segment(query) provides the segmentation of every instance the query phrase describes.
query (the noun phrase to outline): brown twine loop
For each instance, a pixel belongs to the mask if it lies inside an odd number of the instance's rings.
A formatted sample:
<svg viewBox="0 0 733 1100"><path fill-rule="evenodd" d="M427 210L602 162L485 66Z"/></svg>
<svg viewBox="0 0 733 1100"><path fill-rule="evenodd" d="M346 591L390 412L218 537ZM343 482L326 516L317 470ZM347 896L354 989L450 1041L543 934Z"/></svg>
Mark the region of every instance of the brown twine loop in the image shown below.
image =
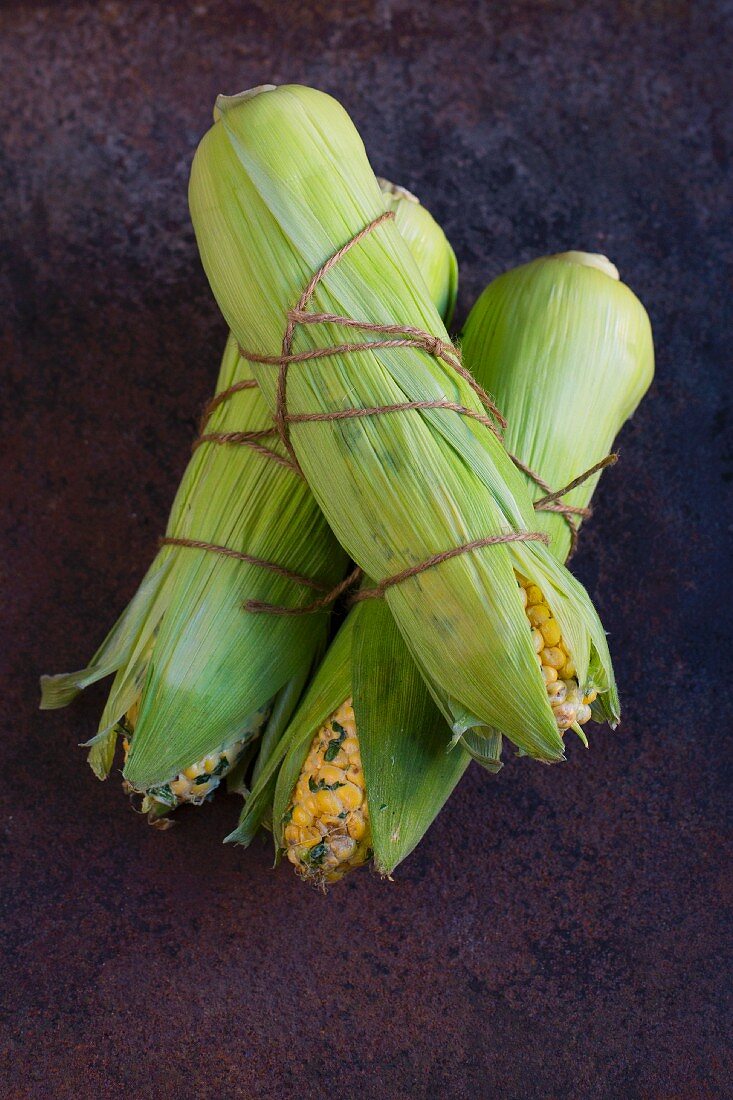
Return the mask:
<svg viewBox="0 0 733 1100"><path fill-rule="evenodd" d="M199 434L192 446L192 452L203 444L213 443L221 445L245 445L255 452L271 459L280 465L299 473L299 469L290 459L260 441L277 435L275 427L245 432L206 432L205 428L213 413L217 408L237 393L245 390L258 388L256 379L242 379L216 394L207 404L203 410L199 426Z"/></svg>
<svg viewBox="0 0 733 1100"><path fill-rule="evenodd" d="M361 590L352 597L353 603L372 598L381 598L389 588L402 582L457 556L489 546L520 541L539 541L547 545L550 539L545 533L519 531L477 539L436 554L416 565L405 569L383 580L373 588Z"/></svg>
<svg viewBox="0 0 733 1100"><path fill-rule="evenodd" d="M310 311L306 309L321 281L343 258L348 252L384 222L394 217L394 211L387 211L373 220L330 256L312 276L294 308L289 311L280 355L264 355L239 347L240 355L251 362L278 366L275 420L278 434L295 467L300 469L289 435L288 424L356 418L393 412L427 408L444 408L480 421L500 438L506 422L495 404L463 365L457 348L432 334L413 326L377 324L332 313ZM417 348L444 362L455 370L471 387L486 410L486 415L453 402L407 402L379 407L341 410L328 413L305 413L294 415L287 413L287 381L289 366L324 358L366 351L384 350L389 348ZM331 324L377 334L387 339L345 343L294 353L292 347L296 326L309 324Z"/></svg>
<svg viewBox="0 0 733 1100"><path fill-rule="evenodd" d="M320 591L330 595L328 586L323 583L297 573L271 561L259 558L227 547L202 540L174 537L164 537L159 540L159 545L168 545L201 550L214 553L256 566L315 591Z"/></svg>
<svg viewBox="0 0 733 1100"><path fill-rule="evenodd" d="M254 600L245 601L244 609L249 612L292 616L310 614L328 609L338 598L360 581L363 575L361 568L357 566L348 574L346 578L320 598L306 605L296 608L285 607Z"/></svg>
<svg viewBox="0 0 733 1100"><path fill-rule="evenodd" d="M587 518L592 515L592 509L588 507L573 506L562 502L560 498L586 481L601 469L615 464L618 460L618 453L611 453L575 478L561 489L553 491L548 483L527 465L513 455L509 455L516 467L533 480L547 494L534 502L533 506L536 511L546 511L560 514L565 521L570 531L571 542L567 560L571 558L576 551L579 534L579 525L573 517Z"/></svg>

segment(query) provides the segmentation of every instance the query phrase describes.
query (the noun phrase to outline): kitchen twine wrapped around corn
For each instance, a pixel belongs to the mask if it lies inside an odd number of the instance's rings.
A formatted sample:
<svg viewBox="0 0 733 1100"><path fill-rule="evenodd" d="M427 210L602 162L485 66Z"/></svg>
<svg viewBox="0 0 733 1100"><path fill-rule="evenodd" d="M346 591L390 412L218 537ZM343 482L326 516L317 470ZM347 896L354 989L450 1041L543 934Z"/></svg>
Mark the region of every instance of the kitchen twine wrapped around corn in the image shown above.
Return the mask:
<svg viewBox="0 0 733 1100"><path fill-rule="evenodd" d="M262 439L272 435L271 430L248 433L208 433L200 435L196 445L205 441L230 442L252 446L264 454L302 474L290 440L288 425L292 423L327 422L424 409L445 409L476 419L501 439L500 429L506 428L506 421L493 401L462 364L460 351L450 343L412 326L381 325L327 313L307 312L306 308L323 277L372 231L396 214L390 210L381 214L357 233L328 259L310 279L295 308L288 312L281 356L262 355L238 346L239 355L247 362L278 366L277 405L273 420L275 428L290 459L260 444ZM288 369L291 365L364 351L377 351L386 348L419 348L445 362L466 380L488 412L483 414L458 403L445 400L405 402L379 406L356 407L321 413L289 414L286 401ZM488 546L517 541L550 541L543 532L511 532L477 539L433 555L427 559L354 594L351 602L383 597L389 588L457 556ZM575 517L588 517L591 509L562 503L563 496L618 459L614 453L605 456L562 488L553 490L543 478L514 455L510 454L513 463L546 493L533 503L534 509L552 511L564 517L571 532L572 550L576 547L578 530ZM386 340L343 343L299 353L292 353L293 338L297 324L333 324L385 336ZM247 611L285 615L300 615L325 610L362 578L364 572L358 567L341 582L312 603L295 607L286 607L250 600L244 605ZM232 556L288 577L308 587L324 590L324 586L284 569L275 562L265 561L203 541L163 538L162 543L188 546ZM204 424L210 412L240 388L240 383L217 395L204 413Z"/></svg>

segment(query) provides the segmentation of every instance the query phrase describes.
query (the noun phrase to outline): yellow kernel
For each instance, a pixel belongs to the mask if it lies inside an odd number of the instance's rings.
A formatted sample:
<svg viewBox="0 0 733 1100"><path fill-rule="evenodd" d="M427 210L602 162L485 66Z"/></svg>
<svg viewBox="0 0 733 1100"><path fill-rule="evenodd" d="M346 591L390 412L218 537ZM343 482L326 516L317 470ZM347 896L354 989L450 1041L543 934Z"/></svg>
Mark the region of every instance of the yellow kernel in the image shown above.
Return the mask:
<svg viewBox="0 0 733 1100"><path fill-rule="evenodd" d="M323 814L332 815L336 816L342 811L342 805L337 793L329 790L319 790L315 796L315 799L318 811Z"/></svg>
<svg viewBox="0 0 733 1100"><path fill-rule="evenodd" d="M347 737L342 743L341 749L349 756L359 751L359 743L357 738L353 737Z"/></svg>
<svg viewBox="0 0 733 1100"><path fill-rule="evenodd" d="M349 782L343 787L339 789L339 796L345 810L355 810L360 806L363 800L363 792L356 784Z"/></svg>
<svg viewBox="0 0 733 1100"><path fill-rule="evenodd" d="M297 826L291 823L287 825L284 831L284 838L287 843L292 845L298 841L300 832Z"/></svg>
<svg viewBox="0 0 733 1100"><path fill-rule="evenodd" d="M336 783L343 783L345 780L345 774L343 770L335 767L330 764L323 764L319 771L318 779L329 785Z"/></svg>
<svg viewBox="0 0 733 1100"><path fill-rule="evenodd" d="M557 680L558 674L556 669L548 665L542 665L541 669L546 685L550 685Z"/></svg>
<svg viewBox="0 0 733 1100"><path fill-rule="evenodd" d="M550 618L540 624L540 629L547 646L553 647L558 645L561 639L561 633L560 628L556 620Z"/></svg>
<svg viewBox="0 0 733 1100"><path fill-rule="evenodd" d="M532 638L535 652L539 654L544 647L544 639L539 629L532 629Z"/></svg>
<svg viewBox="0 0 733 1100"><path fill-rule="evenodd" d="M529 607L526 613L529 620L533 627L538 627L550 619L550 612L548 607L543 604L538 604Z"/></svg>
<svg viewBox="0 0 733 1100"><path fill-rule="evenodd" d="M334 836L331 841L331 851L340 861L348 860L352 855L356 847L356 841L349 836Z"/></svg>
<svg viewBox="0 0 733 1100"><path fill-rule="evenodd" d="M296 865L301 861L301 856L296 847L290 847L287 851L287 858L292 864Z"/></svg>
<svg viewBox="0 0 733 1100"><path fill-rule="evenodd" d="M364 818L360 816L355 815L350 818L347 826L349 835L356 841L361 840L366 831L366 822Z"/></svg>
<svg viewBox="0 0 733 1100"><path fill-rule="evenodd" d="M556 669L561 669L565 663L565 658L561 651L556 647L543 648L540 655L543 665L547 665Z"/></svg>
<svg viewBox="0 0 733 1100"><path fill-rule="evenodd" d="M544 598L540 589L537 585L531 584L526 588L528 603L529 605L540 604L544 604Z"/></svg>
<svg viewBox="0 0 733 1100"><path fill-rule="evenodd" d="M182 774L189 779L195 779L200 772L200 767L198 763L183 770Z"/></svg>
<svg viewBox="0 0 733 1100"><path fill-rule="evenodd" d="M589 705L593 703L597 697L598 693L596 689L593 689L583 697L583 703Z"/></svg>
<svg viewBox="0 0 733 1100"><path fill-rule="evenodd" d="M179 778L169 784L172 793L178 798L185 798L189 791L192 784L185 778Z"/></svg>
<svg viewBox="0 0 733 1100"><path fill-rule="evenodd" d="M519 593L523 608L526 608L528 603L528 598L526 590L520 584L519 589Z"/></svg>
<svg viewBox="0 0 733 1100"><path fill-rule="evenodd" d="M582 704L578 707L577 714L577 720L580 725L587 723L591 718L592 714L590 706L586 704Z"/></svg>
<svg viewBox="0 0 733 1100"><path fill-rule="evenodd" d="M546 685L547 693L552 706L564 702L567 692L567 688L564 682L559 679Z"/></svg>
<svg viewBox="0 0 733 1100"><path fill-rule="evenodd" d="M291 820L296 826L303 827L311 825L313 819L311 814L301 805L296 805L293 809Z"/></svg>

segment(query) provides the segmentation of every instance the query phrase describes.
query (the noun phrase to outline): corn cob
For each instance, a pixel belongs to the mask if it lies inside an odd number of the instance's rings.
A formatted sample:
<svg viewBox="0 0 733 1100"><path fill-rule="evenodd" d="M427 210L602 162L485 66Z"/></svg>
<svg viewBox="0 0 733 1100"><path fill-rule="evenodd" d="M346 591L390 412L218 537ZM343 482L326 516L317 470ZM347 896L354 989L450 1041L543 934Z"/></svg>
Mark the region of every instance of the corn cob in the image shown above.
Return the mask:
<svg viewBox="0 0 733 1100"><path fill-rule="evenodd" d="M591 686L584 694L579 688L576 669L559 626L539 588L525 580L518 578L520 593L532 634L533 643L546 687L547 693L559 731L563 732L572 727L586 741L580 728L591 719L591 704L597 696L597 691Z"/></svg>
<svg viewBox="0 0 733 1100"><path fill-rule="evenodd" d="M583 684L591 675L615 717L618 704L605 634L586 592L536 538L531 497L499 440L482 424L483 408L470 383L430 350L401 343L322 357L302 354L353 342L353 329L329 318L345 317L396 330L420 330L445 343L448 335L414 270L396 226L382 219L383 201L359 138L346 114L330 97L303 87L265 87L218 101L219 118L200 144L193 162L189 192L192 217L204 267L219 305L241 346L252 352L253 372L272 411L278 410L278 372L262 360L281 354L286 316L306 284L329 256L341 257L313 286L310 308L327 319L298 324L292 348L299 361L289 372L287 391L291 447L339 541L369 576L383 581L408 570L410 578L387 587L385 601L458 734L479 722L502 729L524 752L550 762L563 759L564 749L533 648L515 578L515 570L548 594ZM357 409L409 404L411 411L389 416L342 417L345 401ZM439 567L416 573L426 560L490 537L494 545L442 559ZM342 247L379 219L379 224L345 254ZM442 400L452 402L452 413L434 406Z"/></svg>
<svg viewBox="0 0 733 1100"><path fill-rule="evenodd" d="M314 737L283 821L286 855L301 877L325 883L335 882L349 870L366 863L371 858L369 815L365 795L365 783L351 698L347 699L325 722Z"/></svg>

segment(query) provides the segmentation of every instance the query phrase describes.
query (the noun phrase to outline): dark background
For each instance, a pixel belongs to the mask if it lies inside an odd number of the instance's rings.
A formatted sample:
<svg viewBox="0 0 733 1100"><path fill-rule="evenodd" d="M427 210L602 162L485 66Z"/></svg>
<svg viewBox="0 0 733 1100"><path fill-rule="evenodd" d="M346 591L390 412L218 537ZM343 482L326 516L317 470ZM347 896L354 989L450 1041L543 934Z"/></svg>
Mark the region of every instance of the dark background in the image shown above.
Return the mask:
<svg viewBox="0 0 733 1100"><path fill-rule="evenodd" d="M731 486L729 287L723 274L730 251L724 6L704 3L343 3L4 4L0 12L2 479L2 855L4 1008L0 1094L15 1097L179 1096L256 1097L715 1097L732 1093L725 998L730 838L724 828L730 718ZM487 280L519 261L570 247L606 251L651 312L658 357L656 385L620 441L621 464L605 476L575 565L594 595L610 634L626 712L619 732L596 730L589 753L574 743L563 768L512 761L496 780L473 768L419 849L387 884L362 871L324 897L303 887L285 867L273 873L268 842L244 851L218 844L239 810L231 799L180 816L178 828L159 835L129 810L117 780L97 784L76 744L93 733L105 692L98 688L65 712L37 712L37 675L83 664L133 592L151 556L189 452L197 412L212 389L225 334L198 261L187 211L187 173L217 92L288 80L312 83L339 96L361 130L377 171L414 189L445 226L461 261L460 321Z"/></svg>

